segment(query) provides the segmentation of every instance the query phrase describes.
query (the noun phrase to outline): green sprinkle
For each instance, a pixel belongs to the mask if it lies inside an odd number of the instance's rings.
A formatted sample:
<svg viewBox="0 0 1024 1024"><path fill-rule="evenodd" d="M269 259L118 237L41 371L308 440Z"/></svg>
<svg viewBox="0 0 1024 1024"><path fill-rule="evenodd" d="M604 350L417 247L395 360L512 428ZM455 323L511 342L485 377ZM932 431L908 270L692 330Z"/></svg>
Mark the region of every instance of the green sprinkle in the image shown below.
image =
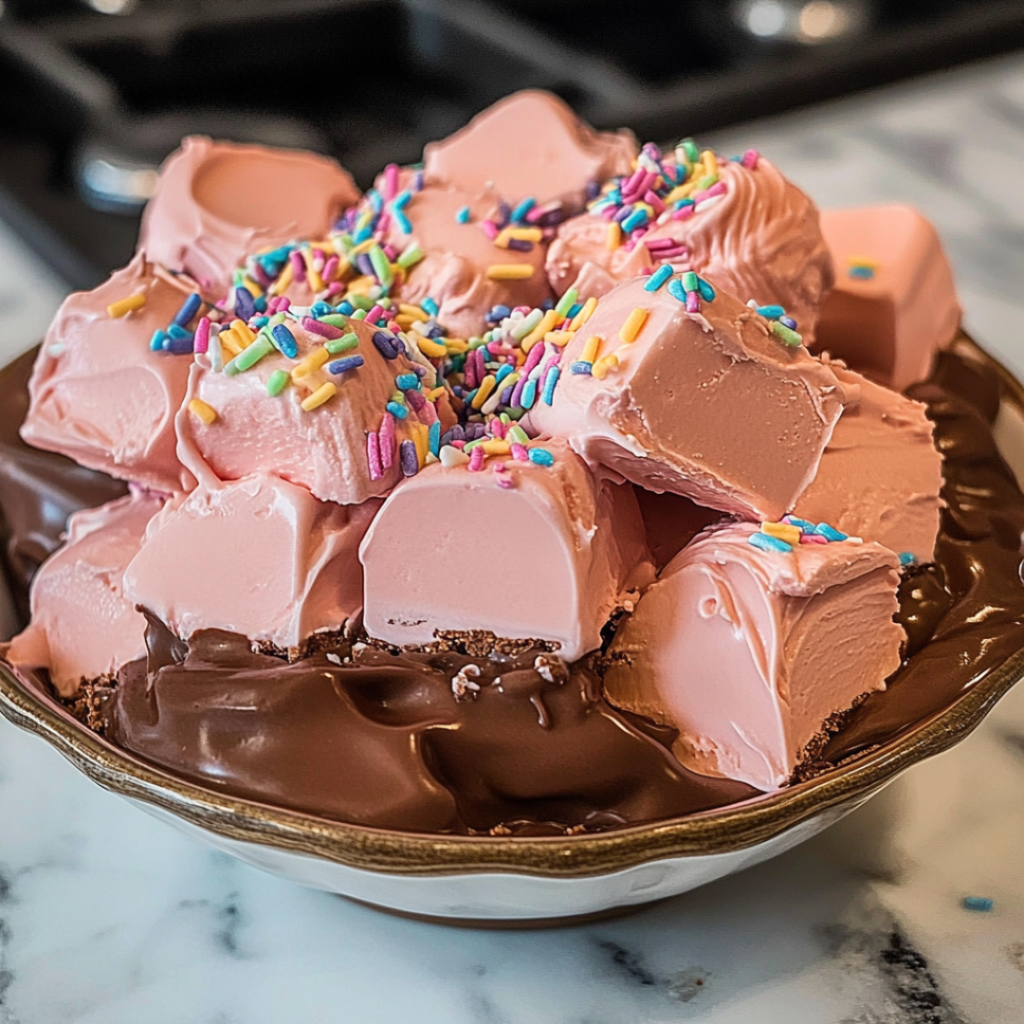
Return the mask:
<svg viewBox="0 0 1024 1024"><path fill-rule="evenodd" d="M692 138L688 138L681 141L679 144L683 149L690 163L695 163L699 161L701 156L700 149Z"/></svg>
<svg viewBox="0 0 1024 1024"><path fill-rule="evenodd" d="M233 360L237 373L250 369L263 358L275 350L273 345L269 338L261 334Z"/></svg>
<svg viewBox="0 0 1024 1024"><path fill-rule="evenodd" d="M512 329L511 333L513 338L520 341L528 335L540 322L545 313L540 309L535 309L524 318Z"/></svg>
<svg viewBox="0 0 1024 1024"><path fill-rule="evenodd" d="M699 181L696 187L695 191L698 192L708 189L719 180L717 175L708 175Z"/></svg>
<svg viewBox="0 0 1024 1024"><path fill-rule="evenodd" d="M359 337L354 331L339 338L327 341L324 346L332 355L339 354L350 350L358 346L359 342Z"/></svg>
<svg viewBox="0 0 1024 1024"><path fill-rule="evenodd" d="M382 287L386 289L391 285L393 279L390 264L382 249L378 246L374 246L368 253L374 272Z"/></svg>
<svg viewBox="0 0 1024 1024"><path fill-rule="evenodd" d="M697 274L691 270L682 274L681 281L684 291L688 293L693 292L699 292L699 280Z"/></svg>
<svg viewBox="0 0 1024 1024"><path fill-rule="evenodd" d="M352 319L361 320L365 320L368 312L368 308L358 308L352 315Z"/></svg>
<svg viewBox="0 0 1024 1024"><path fill-rule="evenodd" d="M366 295L356 294L346 295L346 301L350 302L357 310L368 311L376 303Z"/></svg>
<svg viewBox="0 0 1024 1024"><path fill-rule="evenodd" d="M802 336L798 333L794 331L777 321L773 321L770 326L773 333L786 345L790 347L799 347L802 343Z"/></svg>
<svg viewBox="0 0 1024 1024"><path fill-rule="evenodd" d="M417 243L413 242L403 250L396 261L398 265L404 269L408 269L423 259L425 255L424 251Z"/></svg>
<svg viewBox="0 0 1024 1024"><path fill-rule="evenodd" d="M278 369L271 374L266 383L266 389L269 396L274 397L279 396L289 382L290 376L286 370Z"/></svg>
<svg viewBox="0 0 1024 1024"><path fill-rule="evenodd" d="M514 424L509 428L508 435L515 441L526 446L529 442L529 438L525 431L518 424Z"/></svg>
<svg viewBox="0 0 1024 1024"><path fill-rule="evenodd" d="M344 314L336 313L323 314L318 318L320 322L325 323L338 328L342 328L346 327L348 318Z"/></svg>
<svg viewBox="0 0 1024 1024"><path fill-rule="evenodd" d="M562 297L555 307L555 311L558 315L563 317L567 316L569 311L576 302L578 297L578 289L574 288L570 288Z"/></svg>

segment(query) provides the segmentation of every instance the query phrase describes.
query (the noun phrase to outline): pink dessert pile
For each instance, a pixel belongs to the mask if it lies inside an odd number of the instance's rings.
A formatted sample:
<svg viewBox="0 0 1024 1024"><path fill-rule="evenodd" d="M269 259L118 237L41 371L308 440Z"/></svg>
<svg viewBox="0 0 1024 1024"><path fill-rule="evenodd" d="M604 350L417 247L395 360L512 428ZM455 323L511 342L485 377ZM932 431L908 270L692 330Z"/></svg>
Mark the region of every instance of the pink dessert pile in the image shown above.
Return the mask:
<svg viewBox="0 0 1024 1024"><path fill-rule="evenodd" d="M769 791L787 785L824 730L896 671L907 636L894 619L901 568L931 562L939 525L942 464L923 405L899 392L929 374L935 354L954 340L961 320L951 273L933 227L909 207L824 212L756 150L731 158L685 140L670 150L586 127L554 96L528 91L499 102L450 138L428 146L418 167L388 166L363 196L343 169L321 157L190 139L166 164L133 261L93 291L66 299L35 362L24 440L132 483L130 496L71 518L65 545L42 566L31 591L32 621L6 652L16 666L42 670L65 699L146 654L147 614L182 642L207 629L240 634L256 648L296 659L319 636L347 634L393 654L428 650L442 635L534 642L547 654L537 671L560 680L567 664L599 658L606 701L671 732L670 753L687 770ZM451 701L477 700L480 674L462 668L452 682Z"/></svg>

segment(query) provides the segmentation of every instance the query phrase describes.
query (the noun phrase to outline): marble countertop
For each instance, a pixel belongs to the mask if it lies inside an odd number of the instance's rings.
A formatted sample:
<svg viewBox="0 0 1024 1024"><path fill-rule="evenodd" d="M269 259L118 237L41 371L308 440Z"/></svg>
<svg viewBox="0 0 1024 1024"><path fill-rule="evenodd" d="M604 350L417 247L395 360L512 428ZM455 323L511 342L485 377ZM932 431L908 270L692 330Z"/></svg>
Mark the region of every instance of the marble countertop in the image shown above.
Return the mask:
<svg viewBox="0 0 1024 1024"><path fill-rule="evenodd" d="M1024 1012L1024 686L1020 688L960 747L907 773L866 806L818 838L772 862L619 920L544 932L475 932L401 920L272 878L198 845L90 784L45 744L0 720L0 1024L311 1024L416 1022L420 1024L608 1024L687 1021L740 1024L1020 1024ZM1024 186L1024 57L1013 57L722 134L713 140L725 152L757 145L826 206L902 199L920 206L938 224L956 266L970 331L1024 376ZM37 337L60 297L62 287L0 230L0 357L5 359ZM970 894L994 900L991 913L971 912L960 904Z"/></svg>

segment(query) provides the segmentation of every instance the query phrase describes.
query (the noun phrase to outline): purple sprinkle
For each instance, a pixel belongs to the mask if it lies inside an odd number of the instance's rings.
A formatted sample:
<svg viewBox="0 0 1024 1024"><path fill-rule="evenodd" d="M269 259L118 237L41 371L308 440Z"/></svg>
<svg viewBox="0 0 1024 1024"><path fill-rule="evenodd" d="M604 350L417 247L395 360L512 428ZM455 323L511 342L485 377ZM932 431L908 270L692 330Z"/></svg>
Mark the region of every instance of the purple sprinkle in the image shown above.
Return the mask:
<svg viewBox="0 0 1024 1024"><path fill-rule="evenodd" d="M255 305L254 298L247 288L240 286L235 289L235 302L234 307L235 315L240 319L247 322L255 314Z"/></svg>
<svg viewBox="0 0 1024 1024"><path fill-rule="evenodd" d="M790 317L786 316L781 316L779 322L793 331L797 330L797 321Z"/></svg>
<svg viewBox="0 0 1024 1024"><path fill-rule="evenodd" d="M514 408L520 406L522 393L527 383L527 378L525 373L516 384L512 390L511 397L507 404Z"/></svg>
<svg viewBox="0 0 1024 1024"><path fill-rule="evenodd" d="M508 225L512 212L512 208L506 201L502 200L499 205L498 214L496 220L497 225L502 229Z"/></svg>
<svg viewBox="0 0 1024 1024"><path fill-rule="evenodd" d="M375 273L371 259L366 253L361 253L356 258L356 265L362 275L373 277Z"/></svg>
<svg viewBox="0 0 1024 1024"><path fill-rule="evenodd" d="M508 248L515 251L528 252L534 248L533 243L527 240L513 238L508 241Z"/></svg>
<svg viewBox="0 0 1024 1024"><path fill-rule="evenodd" d="M415 475L419 470L419 462L415 443L409 440L401 442L400 451L400 461L403 474L408 477Z"/></svg>
<svg viewBox="0 0 1024 1024"><path fill-rule="evenodd" d="M388 359L393 359L397 358L399 351L396 341L393 335L385 331L376 331L373 336L373 343L382 356Z"/></svg>
<svg viewBox="0 0 1024 1024"><path fill-rule="evenodd" d="M332 374L341 374L364 365L364 356L357 354L336 361L330 362L327 367Z"/></svg>
<svg viewBox="0 0 1024 1024"><path fill-rule="evenodd" d="M408 405L417 413L421 412L428 404L427 400L419 390L413 388L405 391L404 394Z"/></svg>
<svg viewBox="0 0 1024 1024"><path fill-rule="evenodd" d="M631 215L633 211L631 206L624 206L616 212L612 219L616 222L621 224L624 221Z"/></svg>
<svg viewBox="0 0 1024 1024"><path fill-rule="evenodd" d="M586 192L588 200L596 199L600 193L601 185L599 181L595 180L589 180L586 187Z"/></svg>

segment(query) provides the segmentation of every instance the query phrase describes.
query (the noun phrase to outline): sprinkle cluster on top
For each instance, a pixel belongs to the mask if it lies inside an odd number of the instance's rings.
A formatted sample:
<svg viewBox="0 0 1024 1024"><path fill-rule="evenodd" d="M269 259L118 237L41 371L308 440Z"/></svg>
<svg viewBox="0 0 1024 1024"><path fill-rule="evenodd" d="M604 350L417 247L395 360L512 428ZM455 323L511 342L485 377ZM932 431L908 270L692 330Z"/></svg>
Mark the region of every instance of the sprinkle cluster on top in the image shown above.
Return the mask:
<svg viewBox="0 0 1024 1024"><path fill-rule="evenodd" d="M779 522L763 522L758 530L747 539L749 544L764 551L782 553L791 553L798 545L823 545L845 541L855 544L863 544L863 538L852 537L823 522L816 525L792 515L787 515Z"/></svg>

